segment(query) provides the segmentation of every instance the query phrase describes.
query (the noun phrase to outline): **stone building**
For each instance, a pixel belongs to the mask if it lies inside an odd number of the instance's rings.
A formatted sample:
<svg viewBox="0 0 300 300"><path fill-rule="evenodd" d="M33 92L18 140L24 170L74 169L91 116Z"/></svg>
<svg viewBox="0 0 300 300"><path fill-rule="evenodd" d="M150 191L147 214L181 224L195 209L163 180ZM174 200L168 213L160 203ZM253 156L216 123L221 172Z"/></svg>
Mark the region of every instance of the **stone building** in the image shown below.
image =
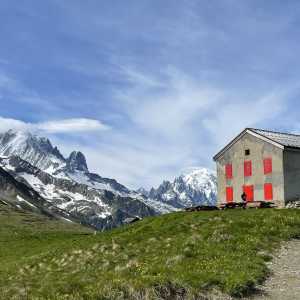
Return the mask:
<svg viewBox="0 0 300 300"><path fill-rule="evenodd" d="M247 196L247 201L272 201L279 207L283 207L297 203L300 199L300 135L290 134L250 128L246 128L219 152L214 157L217 167L218 200L218 204L232 202L241 202L241 193L245 192Z"/></svg>

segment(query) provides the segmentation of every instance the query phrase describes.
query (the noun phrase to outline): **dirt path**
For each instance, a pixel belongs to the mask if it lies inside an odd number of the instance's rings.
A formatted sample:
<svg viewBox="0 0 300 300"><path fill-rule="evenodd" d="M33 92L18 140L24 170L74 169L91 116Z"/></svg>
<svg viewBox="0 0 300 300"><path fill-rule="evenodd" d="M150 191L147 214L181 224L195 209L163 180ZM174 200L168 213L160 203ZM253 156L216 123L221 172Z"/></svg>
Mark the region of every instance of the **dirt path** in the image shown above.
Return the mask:
<svg viewBox="0 0 300 300"><path fill-rule="evenodd" d="M285 244L279 251L279 252L269 264L272 274L268 280L259 289L263 291L263 295L259 296L255 296L250 299L257 300L264 300L268 299L277 300L300 300L300 240L292 240Z"/></svg>

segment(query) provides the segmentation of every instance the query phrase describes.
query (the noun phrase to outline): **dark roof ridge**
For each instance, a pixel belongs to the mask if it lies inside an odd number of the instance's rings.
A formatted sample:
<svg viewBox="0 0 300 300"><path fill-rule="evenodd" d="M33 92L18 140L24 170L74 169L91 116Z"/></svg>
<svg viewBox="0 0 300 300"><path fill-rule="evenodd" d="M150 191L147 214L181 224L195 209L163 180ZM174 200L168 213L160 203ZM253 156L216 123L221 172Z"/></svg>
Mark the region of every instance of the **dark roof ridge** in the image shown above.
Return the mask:
<svg viewBox="0 0 300 300"><path fill-rule="evenodd" d="M213 158L216 161L219 156L225 151L229 148L248 131L252 132L252 134L255 134L261 137L262 138L267 139L269 142L274 143L283 148L286 147L282 142L274 140L268 136L264 135L263 132L259 132L257 131L271 132L273 131L270 131L246 127L242 132L233 139L216 154ZM276 133L276 132L274 132L272 133ZM298 137L300 137L299 135ZM278 131L277 133L278 134Z"/></svg>
<svg viewBox="0 0 300 300"><path fill-rule="evenodd" d="M295 136L300 137L300 134L295 134L283 132L270 130L255 128L245 128L251 130L256 131L256 130L265 132L274 133L286 135Z"/></svg>

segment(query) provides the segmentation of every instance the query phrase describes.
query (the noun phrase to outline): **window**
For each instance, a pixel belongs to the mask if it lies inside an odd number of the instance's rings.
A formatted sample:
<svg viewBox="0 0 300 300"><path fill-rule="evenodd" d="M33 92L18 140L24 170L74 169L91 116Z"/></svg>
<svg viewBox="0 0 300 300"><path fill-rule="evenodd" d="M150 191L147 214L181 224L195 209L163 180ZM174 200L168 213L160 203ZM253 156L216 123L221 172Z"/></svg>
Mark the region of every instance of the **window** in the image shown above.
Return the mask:
<svg viewBox="0 0 300 300"><path fill-rule="evenodd" d="M228 203L233 202L233 187L226 187L226 202Z"/></svg>
<svg viewBox="0 0 300 300"><path fill-rule="evenodd" d="M243 187L243 191L246 195L247 196L246 200L249 201L253 201L254 199L254 189L253 185L244 185Z"/></svg>
<svg viewBox="0 0 300 300"><path fill-rule="evenodd" d="M231 179L233 178L232 165L233 164L226 164L225 169L226 180L227 179Z"/></svg>
<svg viewBox="0 0 300 300"><path fill-rule="evenodd" d="M264 170L264 174L268 174L272 173L272 158L266 158L263 160Z"/></svg>
<svg viewBox="0 0 300 300"><path fill-rule="evenodd" d="M250 149L246 149L245 152L245 156L251 155L250 154Z"/></svg>
<svg viewBox="0 0 300 300"><path fill-rule="evenodd" d="M272 183L265 183L264 186L264 196L265 200L273 200L273 190Z"/></svg>
<svg viewBox="0 0 300 300"><path fill-rule="evenodd" d="M245 161L244 164L244 175L245 177L252 176L252 162L250 161Z"/></svg>

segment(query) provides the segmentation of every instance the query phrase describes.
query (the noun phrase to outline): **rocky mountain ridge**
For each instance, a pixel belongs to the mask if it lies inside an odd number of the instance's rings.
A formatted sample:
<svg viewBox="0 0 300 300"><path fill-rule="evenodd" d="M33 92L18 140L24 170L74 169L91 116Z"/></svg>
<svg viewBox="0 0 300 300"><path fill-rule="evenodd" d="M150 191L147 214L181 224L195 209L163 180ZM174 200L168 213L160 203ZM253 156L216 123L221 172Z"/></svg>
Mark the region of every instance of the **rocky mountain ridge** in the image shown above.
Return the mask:
<svg viewBox="0 0 300 300"><path fill-rule="evenodd" d="M149 191L141 189L139 191L149 198L172 206L179 209L182 208L200 205L215 205L216 201L216 176L214 172L205 168L194 168L193 170L187 173L181 175L175 178L173 182L168 181L164 181L157 189L153 188Z"/></svg>
<svg viewBox="0 0 300 300"><path fill-rule="evenodd" d="M161 213L156 208L151 206L146 203L146 199L141 195L130 190L113 179L104 178L97 174L89 172L85 157L81 152L73 151L68 158L64 158L57 148L52 146L51 142L48 139L35 136L28 132L18 132L10 130L9 132L0 135L0 166L8 172L16 179L20 182L24 183L27 187L34 189L41 197L56 207L67 212L84 223L95 227L100 230L108 229L117 226L121 225L126 218L138 216L142 217L154 215Z"/></svg>
<svg viewBox="0 0 300 300"><path fill-rule="evenodd" d="M215 178L213 174L205 169L198 169L189 174L181 175L172 182L165 181L157 189L133 191L113 179L103 177L89 171L86 158L81 151L73 151L66 159L61 153L58 148L53 146L48 138L36 136L29 132L11 130L0 135L0 167L7 172L16 180L36 192L43 201L52 207L67 213L73 218L101 230L112 228L123 224L125 219L137 216L141 218L178 210L184 207L202 204L213 204L215 197ZM19 197L15 197L16 204Z"/></svg>

